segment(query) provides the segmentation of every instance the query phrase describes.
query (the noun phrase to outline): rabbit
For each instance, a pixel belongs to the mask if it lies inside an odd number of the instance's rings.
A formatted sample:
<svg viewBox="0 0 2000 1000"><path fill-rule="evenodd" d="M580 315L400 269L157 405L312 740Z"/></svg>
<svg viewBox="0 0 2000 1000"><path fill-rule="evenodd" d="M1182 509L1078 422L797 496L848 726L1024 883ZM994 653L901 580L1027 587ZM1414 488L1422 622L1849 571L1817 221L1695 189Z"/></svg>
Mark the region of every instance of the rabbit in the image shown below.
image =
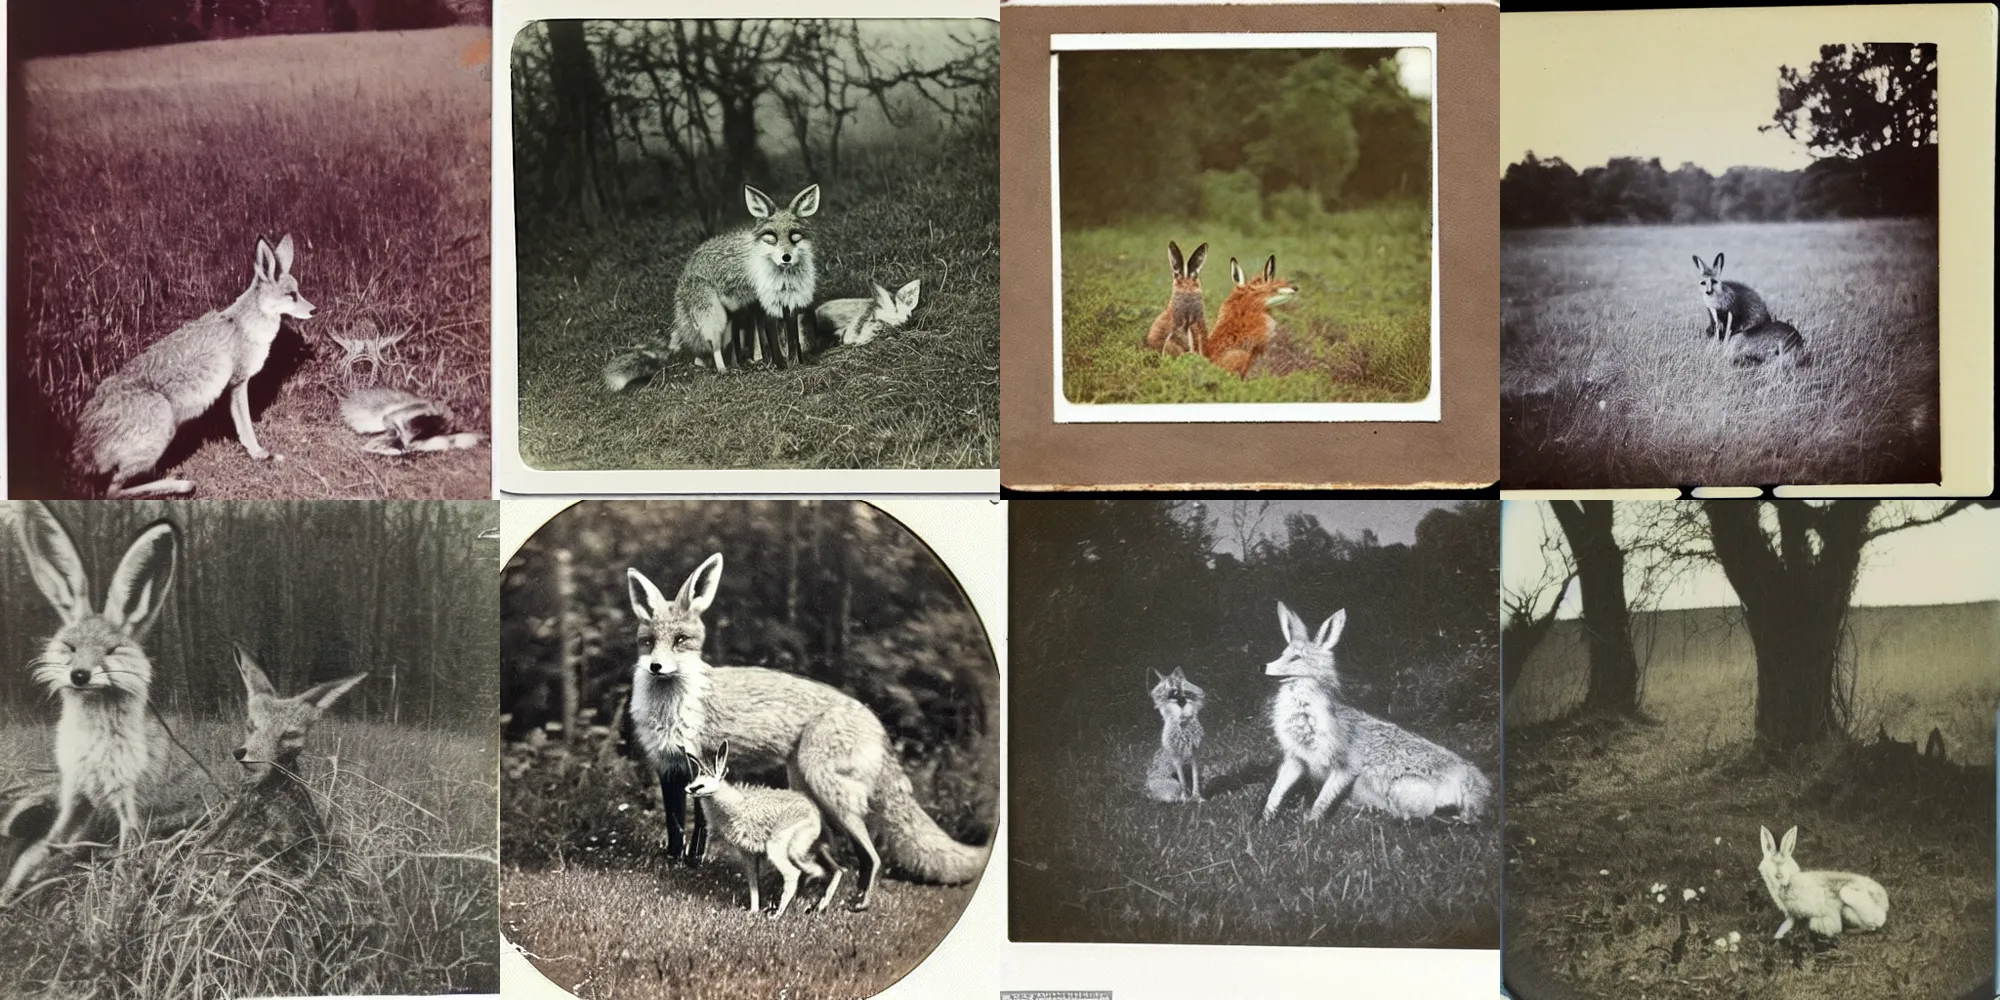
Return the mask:
<svg viewBox="0 0 2000 1000"><path fill-rule="evenodd" d="M1292 300L1299 292L1296 284L1276 277L1275 256L1271 256L1260 274L1247 278L1236 260L1231 258L1231 274L1235 286L1220 308L1214 330L1203 346L1203 354L1213 363L1243 378L1268 345L1277 323L1268 309Z"/></svg>
<svg viewBox="0 0 2000 1000"><path fill-rule="evenodd" d="M1878 931L1886 922L1889 904L1886 890L1873 879L1853 873L1833 871L1801 871L1792 855L1799 829L1794 825L1784 835L1781 845L1775 842L1770 829L1760 826L1760 838L1763 854L1758 870L1771 896L1786 917L1773 938L1783 938L1798 920L1805 920L1810 931L1831 938L1846 929L1858 931Z"/></svg>
<svg viewBox="0 0 2000 1000"><path fill-rule="evenodd" d="M1204 261L1208 245L1203 242L1185 261L1178 245L1170 240L1168 248L1172 273L1172 290L1169 305L1154 321L1145 339L1145 346L1151 350L1160 350L1168 356L1177 356L1183 353L1202 353L1208 332L1199 274ZM1184 335L1187 342L1186 348L1178 340Z"/></svg>

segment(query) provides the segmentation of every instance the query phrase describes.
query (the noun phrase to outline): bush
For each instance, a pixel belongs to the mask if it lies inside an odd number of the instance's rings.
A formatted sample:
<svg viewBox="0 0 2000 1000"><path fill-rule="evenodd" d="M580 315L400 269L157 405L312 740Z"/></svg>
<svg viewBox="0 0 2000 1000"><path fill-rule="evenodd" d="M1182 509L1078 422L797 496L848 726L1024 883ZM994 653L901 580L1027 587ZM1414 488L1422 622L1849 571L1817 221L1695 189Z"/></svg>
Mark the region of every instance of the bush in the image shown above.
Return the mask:
<svg viewBox="0 0 2000 1000"><path fill-rule="evenodd" d="M1246 169L1231 172L1207 171L1202 176L1202 215L1210 221L1245 226L1247 221L1261 219L1263 214L1259 185L1256 175ZM1246 227L1255 228L1253 222Z"/></svg>

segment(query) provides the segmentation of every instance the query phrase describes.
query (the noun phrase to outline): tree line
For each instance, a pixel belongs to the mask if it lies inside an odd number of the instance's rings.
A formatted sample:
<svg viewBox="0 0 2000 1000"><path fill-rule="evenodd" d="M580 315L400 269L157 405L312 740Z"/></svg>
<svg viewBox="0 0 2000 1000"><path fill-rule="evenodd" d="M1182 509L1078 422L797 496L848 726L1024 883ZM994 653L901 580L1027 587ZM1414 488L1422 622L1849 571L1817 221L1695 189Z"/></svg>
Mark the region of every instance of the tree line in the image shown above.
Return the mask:
<svg viewBox="0 0 2000 1000"><path fill-rule="evenodd" d="M491 24L492 0L62 0L58 2L12 3L8 8L10 46L21 58L124 49L252 34L426 29L461 24Z"/></svg>
<svg viewBox="0 0 2000 1000"><path fill-rule="evenodd" d="M1012 727L1019 741L1119 724L1151 725L1150 671L1182 667L1210 694L1217 720L1253 716L1270 699L1271 683L1261 670L1283 647L1275 606L1282 601L1315 627L1338 609L1348 613L1336 655L1344 692L1352 701L1408 725L1498 718L1497 645L1499 502L1474 500L1428 512L1418 524L1414 544L1385 544L1369 529L1350 535L1327 528L1313 512L1275 513L1269 501L1236 500L1218 510L1195 502L1148 499L1043 499L1011 506L1010 561Z"/></svg>
<svg viewBox="0 0 2000 1000"><path fill-rule="evenodd" d="M100 603L112 572L137 530L159 518L171 519L181 532L180 558L170 596L144 645L155 666L153 700L162 710L201 716L233 714L242 700L242 683L232 660L231 643L242 643L284 692L364 671L372 675L342 703L380 722L482 729L493 725L497 695L493 666L498 660L496 629L497 511L492 503L439 501L221 501L57 502L49 504L74 538ZM54 610L33 583L14 528L15 510L0 505L0 648L15 669L30 662L59 623ZM46 712L49 700L22 669L0 670L0 710L21 714Z"/></svg>
<svg viewBox="0 0 2000 1000"><path fill-rule="evenodd" d="M1620 157L1580 171L1559 157L1539 157L1532 151L1506 169L1502 181L1502 226L1506 227L1774 221L1935 215L1938 209L1936 46L1928 44L1822 45L1819 59L1804 69L1781 65L1773 121L1759 130L1780 132L1807 147L1817 159L1801 170L1735 166L1718 175L1689 162L1669 172L1658 158Z"/></svg>

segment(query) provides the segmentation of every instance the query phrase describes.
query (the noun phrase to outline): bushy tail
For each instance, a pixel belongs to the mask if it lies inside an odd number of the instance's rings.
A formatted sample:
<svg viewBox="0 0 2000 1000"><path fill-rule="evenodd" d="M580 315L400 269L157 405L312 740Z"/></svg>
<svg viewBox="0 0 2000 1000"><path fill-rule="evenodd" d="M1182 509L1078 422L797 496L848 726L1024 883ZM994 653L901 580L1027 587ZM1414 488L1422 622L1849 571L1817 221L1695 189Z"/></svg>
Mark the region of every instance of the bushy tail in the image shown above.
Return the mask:
<svg viewBox="0 0 2000 1000"><path fill-rule="evenodd" d="M647 380L666 367L670 359L668 352L660 347L647 347L618 356L606 365L603 371L603 379L606 386L611 392L622 392L634 384Z"/></svg>
<svg viewBox="0 0 2000 1000"><path fill-rule="evenodd" d="M1154 755L1147 775L1146 788L1149 797L1158 802L1177 802L1184 798L1181 785L1172 755L1162 746Z"/></svg>
<svg viewBox="0 0 2000 1000"><path fill-rule="evenodd" d="M913 796L909 779L892 759L884 768L873 797L875 828L886 861L914 880L940 884L962 884L977 878L986 866L989 849L959 843L946 834L923 810Z"/></svg>

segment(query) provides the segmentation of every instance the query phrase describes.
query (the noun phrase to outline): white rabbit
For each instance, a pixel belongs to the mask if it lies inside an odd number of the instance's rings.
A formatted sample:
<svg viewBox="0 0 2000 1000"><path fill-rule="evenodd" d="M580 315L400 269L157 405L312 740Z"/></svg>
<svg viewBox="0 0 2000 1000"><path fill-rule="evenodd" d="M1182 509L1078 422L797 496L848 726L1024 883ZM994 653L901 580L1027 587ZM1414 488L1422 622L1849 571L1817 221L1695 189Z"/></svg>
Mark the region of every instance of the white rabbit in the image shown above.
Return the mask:
<svg viewBox="0 0 2000 1000"><path fill-rule="evenodd" d="M1852 873L1833 871L1801 871L1792 855L1797 839L1798 827L1789 828L1779 845L1768 828L1759 826L1763 856L1758 870L1773 900L1787 916L1774 937L1781 938L1792 929L1795 920L1805 919L1810 930L1826 937L1838 936L1844 928L1859 931L1875 931L1885 925L1889 905L1886 890L1871 878Z"/></svg>

